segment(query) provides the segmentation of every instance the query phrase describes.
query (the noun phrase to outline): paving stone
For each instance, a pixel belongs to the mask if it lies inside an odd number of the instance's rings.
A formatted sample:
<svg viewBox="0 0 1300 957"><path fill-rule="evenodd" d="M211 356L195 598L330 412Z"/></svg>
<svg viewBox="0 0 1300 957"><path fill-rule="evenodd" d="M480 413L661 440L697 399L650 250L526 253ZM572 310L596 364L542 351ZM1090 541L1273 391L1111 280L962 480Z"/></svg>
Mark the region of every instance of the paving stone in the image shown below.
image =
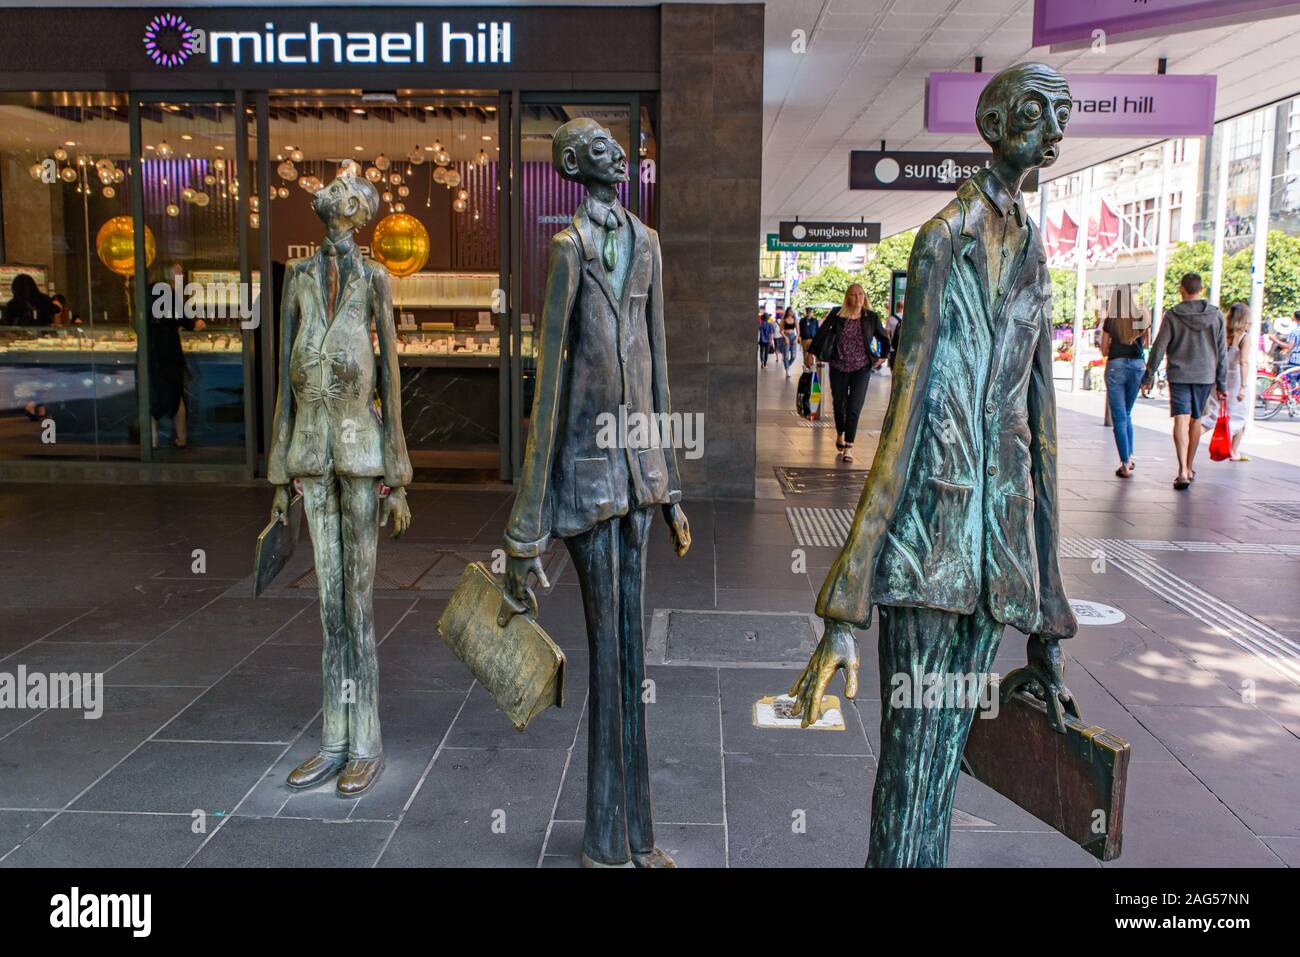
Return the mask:
<svg viewBox="0 0 1300 957"><path fill-rule="evenodd" d="M30 837L14 851L0 860L0 867L117 868L182 867L207 835L193 833L191 815L96 813L62 813Z"/></svg>
<svg viewBox="0 0 1300 957"><path fill-rule="evenodd" d="M871 758L838 756L728 754L725 758L727 815L731 866L794 868L859 867L865 863L869 836L870 795L874 779Z"/></svg>
<svg viewBox="0 0 1300 957"><path fill-rule="evenodd" d="M389 823L305 820L301 819L233 817L218 829L189 866L230 868L297 867L369 867L377 860L395 825Z"/></svg>
<svg viewBox="0 0 1300 957"><path fill-rule="evenodd" d="M201 810L210 816L228 814L258 780L267 767L278 758L284 748L278 745L146 742L72 804L74 810L132 811L186 813Z"/></svg>
<svg viewBox="0 0 1300 957"><path fill-rule="evenodd" d="M538 866L566 755L562 752L536 749L471 749L443 752L431 770L383 856L379 866L479 867L490 866L531 867Z"/></svg>

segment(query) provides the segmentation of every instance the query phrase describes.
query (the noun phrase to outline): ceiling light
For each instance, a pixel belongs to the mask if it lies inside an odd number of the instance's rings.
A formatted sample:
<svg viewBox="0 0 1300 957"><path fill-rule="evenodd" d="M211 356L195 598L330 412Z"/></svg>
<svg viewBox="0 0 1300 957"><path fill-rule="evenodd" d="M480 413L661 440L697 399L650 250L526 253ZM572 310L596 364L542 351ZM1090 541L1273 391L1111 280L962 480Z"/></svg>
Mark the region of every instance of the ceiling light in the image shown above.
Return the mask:
<svg viewBox="0 0 1300 957"><path fill-rule="evenodd" d="M364 150L364 146L358 145L353 147L354 151L361 152Z"/></svg>
<svg viewBox="0 0 1300 957"><path fill-rule="evenodd" d="M490 141L492 140L492 136L488 134L485 134L481 137L483 141Z"/></svg>
<svg viewBox="0 0 1300 957"><path fill-rule="evenodd" d="M181 133L181 139L187 141L193 140L193 136L188 133Z"/></svg>
<svg viewBox="0 0 1300 957"><path fill-rule="evenodd" d="M357 107L359 108L353 108L352 112L357 115L365 115L367 110Z"/></svg>

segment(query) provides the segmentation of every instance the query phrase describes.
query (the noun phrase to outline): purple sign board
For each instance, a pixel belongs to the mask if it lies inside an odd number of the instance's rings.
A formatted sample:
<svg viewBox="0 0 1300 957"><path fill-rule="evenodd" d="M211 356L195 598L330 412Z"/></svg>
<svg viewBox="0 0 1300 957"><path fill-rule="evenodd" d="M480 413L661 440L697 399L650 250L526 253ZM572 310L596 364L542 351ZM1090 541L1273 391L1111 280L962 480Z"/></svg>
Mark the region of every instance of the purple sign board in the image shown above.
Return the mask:
<svg viewBox="0 0 1300 957"><path fill-rule="evenodd" d="M1124 34L1156 35L1245 22L1300 12L1300 0L1143 0L1139 3L1134 0L1035 0L1033 26L1033 46L1077 46L1082 42L1097 39L1093 31L1102 31L1105 36Z"/></svg>
<svg viewBox="0 0 1300 957"><path fill-rule="evenodd" d="M1066 76L1074 103L1067 132L1076 136L1109 136L1141 138L1209 135L1212 131L1215 117L1216 76L1210 75L1134 74L1073 74ZM931 133L978 133L975 118L978 96L994 74L938 72L928 76L926 91L926 130Z"/></svg>

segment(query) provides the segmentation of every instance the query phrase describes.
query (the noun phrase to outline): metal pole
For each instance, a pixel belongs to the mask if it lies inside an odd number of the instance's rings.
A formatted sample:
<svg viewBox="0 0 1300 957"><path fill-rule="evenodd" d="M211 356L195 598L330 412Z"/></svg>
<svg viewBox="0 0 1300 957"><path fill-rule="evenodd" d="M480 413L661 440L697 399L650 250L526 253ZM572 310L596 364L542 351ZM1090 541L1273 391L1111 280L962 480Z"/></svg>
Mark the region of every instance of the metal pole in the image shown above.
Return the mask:
<svg viewBox="0 0 1300 957"><path fill-rule="evenodd" d="M1152 324L1150 343L1154 342L1164 310L1163 304L1168 255L1168 219L1169 193L1168 172L1172 162L1172 140L1167 140L1162 148L1160 184L1160 195L1157 202L1157 249L1154 303L1151 308Z"/></svg>
<svg viewBox="0 0 1300 957"><path fill-rule="evenodd" d="M1222 307L1222 278L1224 253L1228 182L1231 149L1230 124L1235 121L1226 121L1219 126L1214 135L1221 140L1219 152L1219 166L1216 189L1215 224L1211 286L1211 301Z"/></svg>
<svg viewBox="0 0 1300 957"><path fill-rule="evenodd" d="M1087 276L1088 230L1090 215L1092 168L1082 172L1081 209L1082 213L1078 227L1079 231L1075 246L1077 268L1075 313L1072 334L1071 393L1080 388L1080 367L1083 338L1083 319L1086 302Z"/></svg>
<svg viewBox="0 0 1300 957"><path fill-rule="evenodd" d="M1248 351L1248 361L1245 385L1247 392L1247 413L1243 430L1248 430L1255 417L1255 384L1258 348L1264 305L1266 270L1267 236L1270 216L1275 140L1275 120L1280 107L1270 106L1264 111L1260 150L1257 206L1256 210L1250 302L1250 330L1245 345Z"/></svg>

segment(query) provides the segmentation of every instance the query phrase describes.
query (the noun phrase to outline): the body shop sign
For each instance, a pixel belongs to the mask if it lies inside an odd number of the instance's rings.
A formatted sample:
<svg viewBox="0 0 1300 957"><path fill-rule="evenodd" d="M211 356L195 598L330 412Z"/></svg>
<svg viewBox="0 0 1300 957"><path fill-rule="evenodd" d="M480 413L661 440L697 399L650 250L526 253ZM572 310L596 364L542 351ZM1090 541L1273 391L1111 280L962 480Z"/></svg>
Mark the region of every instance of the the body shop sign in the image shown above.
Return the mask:
<svg viewBox="0 0 1300 957"><path fill-rule="evenodd" d="M431 61L447 65L507 64L511 62L511 24L507 21L478 21L471 30L457 29L444 20L429 28L423 20L413 20L407 29L392 29L379 32L334 27L327 21L310 20L302 29L280 28L273 20L249 25L249 29L204 29L192 26L184 17L167 13L155 16L144 28L143 50L155 64L169 68L180 66L195 57L206 59L210 65L269 66L320 65L420 65Z"/></svg>
<svg viewBox="0 0 1300 957"><path fill-rule="evenodd" d="M1076 136L1166 137L1207 135L1213 131L1217 77L1210 75L1132 74L1072 74L1066 76L1073 102L1067 133ZM978 133L975 120L978 97L993 73L930 73L926 90L926 130L931 133Z"/></svg>

